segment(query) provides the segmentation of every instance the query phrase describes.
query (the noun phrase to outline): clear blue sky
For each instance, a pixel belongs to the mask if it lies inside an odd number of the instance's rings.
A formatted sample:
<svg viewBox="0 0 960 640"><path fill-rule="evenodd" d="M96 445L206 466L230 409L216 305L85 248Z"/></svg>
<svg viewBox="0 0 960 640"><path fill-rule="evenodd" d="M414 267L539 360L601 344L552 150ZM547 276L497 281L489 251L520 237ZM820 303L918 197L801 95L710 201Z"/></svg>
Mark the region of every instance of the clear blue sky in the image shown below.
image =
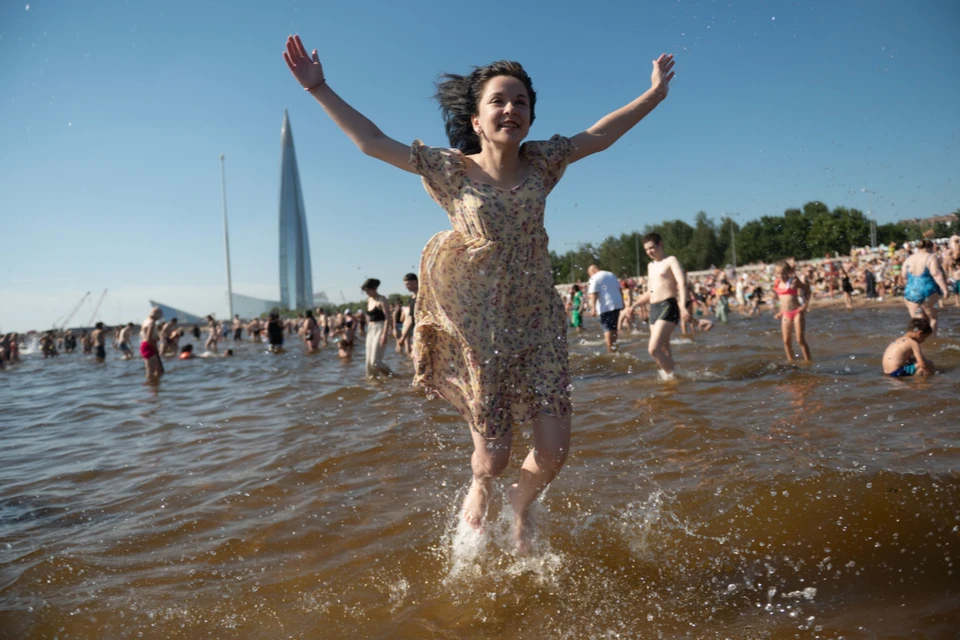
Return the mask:
<svg viewBox="0 0 960 640"><path fill-rule="evenodd" d="M954 0L904 2L897 0L779 2L733 1L460 3L426 1L342 3L308 2L78 2L72 1L0 2L0 331L47 328L85 293L110 289L98 317L108 323L143 319L149 296L198 314L226 312L219 159L225 153L234 291L275 299L278 294L278 210L282 109L289 108L308 216L315 288L336 301L361 299L360 284L368 276L381 278L385 293L402 291L401 275L416 268L425 241L450 223L414 177L360 154L293 79L281 58L286 35L298 31L309 48L317 47L331 86L396 140L446 145L442 122L431 96L437 75L504 58L522 61L540 97L531 138L575 134L649 88L650 61L663 51L677 54L677 76L669 100L608 151L574 165L548 200L546 227L557 252L662 220L733 214L741 223L813 200L872 210L880 222L952 212L960 205L957 156L960 127L960 4ZM94 304L86 302L73 321L89 320Z"/></svg>

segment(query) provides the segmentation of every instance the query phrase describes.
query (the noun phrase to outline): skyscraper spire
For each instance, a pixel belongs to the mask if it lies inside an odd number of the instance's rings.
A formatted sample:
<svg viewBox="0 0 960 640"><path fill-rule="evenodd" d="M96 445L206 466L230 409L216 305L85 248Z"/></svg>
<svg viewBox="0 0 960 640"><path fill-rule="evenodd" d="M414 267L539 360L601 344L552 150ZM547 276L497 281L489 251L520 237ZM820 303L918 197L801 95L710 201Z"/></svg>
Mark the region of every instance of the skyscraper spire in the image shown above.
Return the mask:
<svg viewBox="0 0 960 640"><path fill-rule="evenodd" d="M280 288L282 305L289 309L303 309L312 307L313 298L312 269L305 211L291 129L288 114L285 108L281 136L281 171L279 212L280 234Z"/></svg>

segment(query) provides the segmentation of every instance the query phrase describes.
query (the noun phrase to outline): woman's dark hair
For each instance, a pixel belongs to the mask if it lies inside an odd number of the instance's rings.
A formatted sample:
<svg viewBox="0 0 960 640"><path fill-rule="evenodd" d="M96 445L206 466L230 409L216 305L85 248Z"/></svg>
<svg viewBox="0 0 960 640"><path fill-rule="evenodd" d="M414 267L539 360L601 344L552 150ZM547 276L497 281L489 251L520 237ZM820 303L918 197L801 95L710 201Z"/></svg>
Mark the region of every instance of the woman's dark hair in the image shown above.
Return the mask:
<svg viewBox="0 0 960 640"><path fill-rule="evenodd" d="M926 239L921 239L918 244L918 248L928 251L933 251L934 247L933 241Z"/></svg>
<svg viewBox="0 0 960 640"><path fill-rule="evenodd" d="M308 309L304 312L305 314L305 318L312 318L313 316L312 311Z"/></svg>
<svg viewBox="0 0 960 640"><path fill-rule="evenodd" d="M435 97L440 104L446 131L451 147L456 148L467 154L479 153L481 149L480 140L473 128L471 117L477 114L480 100L486 83L494 77L507 76L515 78L523 83L528 93L530 105L530 125L535 121L536 94L529 76L518 62L501 60L482 67L475 67L469 75L442 74L436 85L437 91Z"/></svg>
<svg viewBox="0 0 960 640"><path fill-rule="evenodd" d="M581 290L579 286L580 285L574 284L572 287L572 292L580 292Z"/></svg>
<svg viewBox="0 0 960 640"><path fill-rule="evenodd" d="M374 278L370 278L365 281L361 287L362 290L371 289L378 289L382 281Z"/></svg>

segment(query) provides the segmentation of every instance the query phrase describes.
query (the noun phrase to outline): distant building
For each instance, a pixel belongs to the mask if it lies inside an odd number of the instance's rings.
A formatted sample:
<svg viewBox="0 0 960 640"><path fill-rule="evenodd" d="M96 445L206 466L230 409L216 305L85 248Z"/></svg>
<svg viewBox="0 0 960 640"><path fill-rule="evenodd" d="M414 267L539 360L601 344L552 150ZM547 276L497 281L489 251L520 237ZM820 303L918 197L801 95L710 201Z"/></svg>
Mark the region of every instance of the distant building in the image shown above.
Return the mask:
<svg viewBox="0 0 960 640"><path fill-rule="evenodd" d="M281 147L282 151L279 214L280 297L282 306L291 309L302 309L311 307L313 302L312 268L304 203L302 194L289 118L285 109L281 135Z"/></svg>
<svg viewBox="0 0 960 640"><path fill-rule="evenodd" d="M288 114L285 109L281 133L281 165L279 211L279 249L280 301L265 300L233 292L231 300L234 313L244 319L259 317L276 309L305 309L330 304L324 292L313 293L312 267L305 210L291 129ZM187 323L206 322L201 318L169 306L150 301L150 305L161 306L167 318L178 317L178 321Z"/></svg>
<svg viewBox="0 0 960 640"><path fill-rule="evenodd" d="M151 300L148 301L151 307L155 306L160 308L163 314L163 319L168 321L174 318L177 318L179 324L206 324L206 319L186 312L162 303Z"/></svg>
<svg viewBox="0 0 960 640"><path fill-rule="evenodd" d="M265 300L241 294L233 293L232 298L234 313L244 319L250 319L267 314L276 309L282 308L282 304L278 301Z"/></svg>

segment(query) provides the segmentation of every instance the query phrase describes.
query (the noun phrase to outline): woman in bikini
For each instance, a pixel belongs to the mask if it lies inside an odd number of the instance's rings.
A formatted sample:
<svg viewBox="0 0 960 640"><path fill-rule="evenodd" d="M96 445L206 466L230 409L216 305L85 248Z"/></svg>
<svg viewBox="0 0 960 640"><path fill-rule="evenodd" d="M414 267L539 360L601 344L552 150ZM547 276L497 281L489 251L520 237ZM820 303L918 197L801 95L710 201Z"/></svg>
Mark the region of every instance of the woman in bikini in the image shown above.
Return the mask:
<svg viewBox="0 0 960 640"><path fill-rule="evenodd" d="M304 313L304 318L302 328L302 335L308 353L313 353L319 350L322 337L321 330L311 310L307 309Z"/></svg>
<svg viewBox="0 0 960 640"><path fill-rule="evenodd" d="M950 295L939 258L933 253L933 242L927 238L919 242L916 252L904 261L903 270L906 275L906 285L904 291L904 300L911 317L925 317L929 319L933 337L937 337L938 313L936 305L943 295L944 299Z"/></svg>
<svg viewBox="0 0 960 640"><path fill-rule="evenodd" d="M781 319L781 328L784 347L788 362L792 362L794 358L792 347L792 335L796 333L796 339L806 362L811 360L810 351L805 339L805 314L811 298L810 285L796 277L793 267L787 261L781 261L776 264L776 279L774 285L774 291L778 298L780 309L775 317ZM802 292L804 300L802 305L799 298Z"/></svg>

